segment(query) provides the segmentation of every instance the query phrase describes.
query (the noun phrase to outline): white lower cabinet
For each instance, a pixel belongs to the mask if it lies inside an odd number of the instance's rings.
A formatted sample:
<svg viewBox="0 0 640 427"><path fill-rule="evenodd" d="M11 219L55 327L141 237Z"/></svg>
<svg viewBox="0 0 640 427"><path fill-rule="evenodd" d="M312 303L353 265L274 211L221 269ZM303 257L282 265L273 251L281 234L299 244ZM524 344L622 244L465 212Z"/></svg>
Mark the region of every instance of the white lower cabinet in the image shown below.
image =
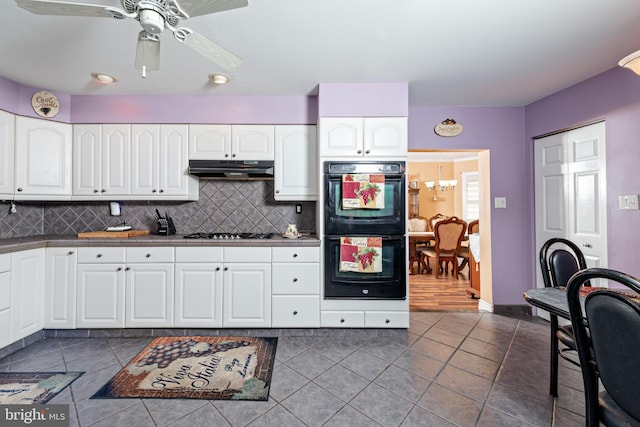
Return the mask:
<svg viewBox="0 0 640 427"><path fill-rule="evenodd" d="M249 327L266 328L271 327L271 248L267 247L250 248L246 247L225 247L223 253L224 262L223 269L223 327Z"/></svg>
<svg viewBox="0 0 640 427"><path fill-rule="evenodd" d="M45 259L45 248L35 249L11 253L11 326L10 341L14 342L31 334L43 330L43 298Z"/></svg>
<svg viewBox="0 0 640 427"><path fill-rule="evenodd" d="M76 314L76 327L81 328L121 328L125 327L124 314L125 274L124 268L125 260L125 248L121 247L107 248L78 248L77 287Z"/></svg>
<svg viewBox="0 0 640 427"><path fill-rule="evenodd" d="M223 247L176 247L175 283L174 327L191 327L214 328L222 327L222 302L223 280L222 269Z"/></svg>
<svg viewBox="0 0 640 427"><path fill-rule="evenodd" d="M11 278L11 254L2 254L0 257L0 348L1 348L11 343Z"/></svg>
<svg viewBox="0 0 640 427"><path fill-rule="evenodd" d="M365 327L378 328L409 328L409 311L365 311Z"/></svg>
<svg viewBox="0 0 640 427"><path fill-rule="evenodd" d="M361 328L365 326L365 318L364 311L321 311L321 327L348 328Z"/></svg>
<svg viewBox="0 0 640 427"><path fill-rule="evenodd" d="M64 248L46 248L45 259L45 268L46 274L45 278L44 307L44 328L67 329L72 329L76 327L76 295L77 273L77 249L68 247Z"/></svg>
<svg viewBox="0 0 640 427"><path fill-rule="evenodd" d="M319 248L311 247L273 247L272 251L273 269L272 302L272 327L320 327L319 268Z"/></svg>

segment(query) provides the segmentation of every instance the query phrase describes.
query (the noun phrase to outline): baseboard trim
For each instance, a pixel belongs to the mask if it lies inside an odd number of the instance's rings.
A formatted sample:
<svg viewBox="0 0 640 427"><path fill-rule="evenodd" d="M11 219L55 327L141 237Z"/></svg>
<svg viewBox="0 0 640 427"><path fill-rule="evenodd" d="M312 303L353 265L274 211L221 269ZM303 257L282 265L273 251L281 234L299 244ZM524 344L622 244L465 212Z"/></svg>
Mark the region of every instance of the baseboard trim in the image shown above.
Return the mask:
<svg viewBox="0 0 640 427"><path fill-rule="evenodd" d="M525 304L519 305L494 305L494 313L497 314L518 318L530 320L532 316L531 306Z"/></svg>

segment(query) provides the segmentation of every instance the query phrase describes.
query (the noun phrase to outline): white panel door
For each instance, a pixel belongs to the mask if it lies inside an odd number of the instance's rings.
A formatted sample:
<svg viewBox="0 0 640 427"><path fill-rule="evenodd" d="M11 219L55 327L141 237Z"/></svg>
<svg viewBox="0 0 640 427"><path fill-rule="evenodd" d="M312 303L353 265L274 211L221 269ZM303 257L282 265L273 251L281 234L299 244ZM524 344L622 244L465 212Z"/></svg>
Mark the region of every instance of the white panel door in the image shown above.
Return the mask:
<svg viewBox="0 0 640 427"><path fill-rule="evenodd" d="M53 248L46 248L45 261L45 269L46 273L44 299L44 328L51 328L62 329L66 328L71 329L75 328L76 308L77 258L77 252L76 248Z"/></svg>
<svg viewBox="0 0 640 427"><path fill-rule="evenodd" d="M172 264L130 264L126 268L125 319L125 327L173 327L174 268Z"/></svg>
<svg viewBox="0 0 640 427"><path fill-rule="evenodd" d="M271 327L271 265L264 263L249 264L234 263L225 265L223 273L224 281L223 327Z"/></svg>
<svg viewBox="0 0 640 427"><path fill-rule="evenodd" d="M183 196L188 193L189 176L188 173L188 125L161 125L160 130L159 173L159 195L168 196Z"/></svg>
<svg viewBox="0 0 640 427"><path fill-rule="evenodd" d="M200 125L194 124L189 126L189 159L210 160L229 160L231 157L231 125Z"/></svg>
<svg viewBox="0 0 640 427"><path fill-rule="evenodd" d="M606 208L606 170L605 147L605 123L602 122L536 140L534 149L535 157L536 264L537 280L538 288L543 286L538 259L539 250L544 242L553 237L566 238L576 243L584 253L588 267L607 267Z"/></svg>
<svg viewBox="0 0 640 427"><path fill-rule="evenodd" d="M121 328L125 327L124 316L124 267L119 264L78 264L77 289L77 309L76 324L78 328Z"/></svg>
<svg viewBox="0 0 640 427"><path fill-rule="evenodd" d="M15 115L0 110L0 195L11 196L15 193L14 178L14 150L15 128Z"/></svg>
<svg viewBox="0 0 640 427"><path fill-rule="evenodd" d="M72 125L27 117L17 116L16 121L15 170L15 182L17 198L31 199L35 196L46 196L50 199L70 199L72 189L71 185L72 177Z"/></svg>
<svg viewBox="0 0 640 427"><path fill-rule="evenodd" d="M319 118L318 125L319 153L320 157L335 157L346 156L351 157L355 156L359 157L363 157L363 141L364 123L363 118Z"/></svg>
<svg viewBox="0 0 640 427"><path fill-rule="evenodd" d="M11 332L12 328L11 309L12 300L11 277L11 254L0 254L0 349L11 343Z"/></svg>
<svg viewBox="0 0 640 427"><path fill-rule="evenodd" d="M406 156L408 149L407 126L407 117L382 117L380 118L364 118L364 155L377 157L396 156Z"/></svg>
<svg viewBox="0 0 640 427"><path fill-rule="evenodd" d="M112 196L129 195L131 192L131 126L128 124L104 124L102 127L102 135L101 139L102 143L101 153L102 177L101 176L103 194L107 196Z"/></svg>
<svg viewBox="0 0 640 427"><path fill-rule="evenodd" d="M222 263L175 263L175 308L174 327L222 327L222 313L223 305L222 298L223 286Z"/></svg>
<svg viewBox="0 0 640 427"><path fill-rule="evenodd" d="M233 160L274 160L274 145L275 138L273 125L232 125L232 143L231 156Z"/></svg>
<svg viewBox="0 0 640 427"><path fill-rule="evenodd" d="M274 199L279 200L317 200L318 163L317 158L317 132L315 126L297 125L289 126L275 126L275 133L274 190Z"/></svg>
<svg viewBox="0 0 640 427"><path fill-rule="evenodd" d="M73 196L99 196L102 192L102 146L101 135L102 129L101 125L93 124L81 124L73 126Z"/></svg>
<svg viewBox="0 0 640 427"><path fill-rule="evenodd" d="M31 334L40 331L43 327L43 298L44 282L45 248L37 249L11 253L11 266L12 296L11 307L11 341L14 342Z"/></svg>
<svg viewBox="0 0 640 427"><path fill-rule="evenodd" d="M159 161L160 139L160 130L159 125L140 125L139 124L131 126L132 138L132 155L131 159L132 183L132 189L131 194L135 195L148 196L157 195L159 190Z"/></svg>

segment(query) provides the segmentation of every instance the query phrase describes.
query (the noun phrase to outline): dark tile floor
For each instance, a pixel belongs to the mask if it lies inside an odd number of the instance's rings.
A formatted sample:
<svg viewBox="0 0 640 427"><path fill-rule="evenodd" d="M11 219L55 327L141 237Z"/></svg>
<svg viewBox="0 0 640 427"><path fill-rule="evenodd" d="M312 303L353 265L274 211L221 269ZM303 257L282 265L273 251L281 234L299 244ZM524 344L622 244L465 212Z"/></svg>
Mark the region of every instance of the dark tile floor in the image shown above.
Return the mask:
<svg viewBox="0 0 640 427"><path fill-rule="evenodd" d="M553 400L548 393L549 326L543 322L528 321L487 313L413 312L410 330L280 330L269 402L255 402L146 399L88 399L149 342L152 338L47 338L0 360L0 371L86 371L84 375L50 402L70 404L71 426L139 427L148 426L350 426L575 426L584 425L582 383L579 371L567 364L561 364L559 398Z"/></svg>

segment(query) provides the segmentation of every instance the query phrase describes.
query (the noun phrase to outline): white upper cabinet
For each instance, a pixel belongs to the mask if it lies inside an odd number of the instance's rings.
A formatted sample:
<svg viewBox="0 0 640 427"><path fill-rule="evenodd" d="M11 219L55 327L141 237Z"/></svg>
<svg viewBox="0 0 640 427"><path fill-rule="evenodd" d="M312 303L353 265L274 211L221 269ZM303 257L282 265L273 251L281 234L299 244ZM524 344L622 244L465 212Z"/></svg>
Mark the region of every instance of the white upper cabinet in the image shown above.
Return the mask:
<svg viewBox="0 0 640 427"><path fill-rule="evenodd" d="M189 159L214 160L274 160L274 144L275 138L273 125L189 125Z"/></svg>
<svg viewBox="0 0 640 427"><path fill-rule="evenodd" d="M8 196L12 198L15 191L14 180L14 149L15 127L15 115L0 110L0 196Z"/></svg>
<svg viewBox="0 0 640 427"><path fill-rule="evenodd" d="M318 167L317 156L317 132L315 126L299 125L290 125L288 126L275 126L274 195L275 200L289 200L294 201L317 200L317 171Z"/></svg>
<svg viewBox="0 0 640 427"><path fill-rule="evenodd" d="M323 118L318 119L319 151L320 157L402 157L407 155L408 144L407 133L407 117L346 118Z"/></svg>
<svg viewBox="0 0 640 427"><path fill-rule="evenodd" d="M198 198L198 179L188 174L188 125L132 125L132 194L145 199L160 197L169 200L194 200Z"/></svg>
<svg viewBox="0 0 640 427"><path fill-rule="evenodd" d="M71 199L72 181L72 125L26 117L16 116L15 159L15 200L67 200Z"/></svg>
<svg viewBox="0 0 640 427"><path fill-rule="evenodd" d="M73 198L79 200L101 198L115 198L130 194L130 158L131 148L130 125L122 124L102 124L74 125L73 168Z"/></svg>

